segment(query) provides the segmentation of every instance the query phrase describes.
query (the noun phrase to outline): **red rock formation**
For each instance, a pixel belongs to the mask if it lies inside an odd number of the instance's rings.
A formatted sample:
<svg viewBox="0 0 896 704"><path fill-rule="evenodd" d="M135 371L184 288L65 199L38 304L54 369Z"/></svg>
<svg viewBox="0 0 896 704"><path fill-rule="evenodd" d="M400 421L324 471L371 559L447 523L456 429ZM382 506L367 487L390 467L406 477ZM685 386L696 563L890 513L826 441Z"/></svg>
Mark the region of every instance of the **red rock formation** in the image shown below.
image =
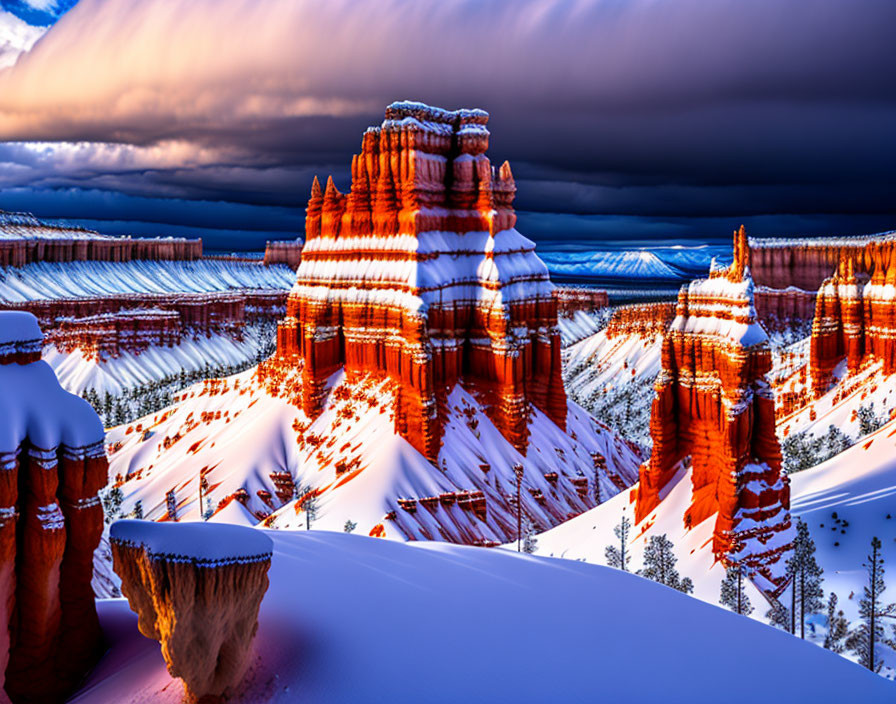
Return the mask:
<svg viewBox="0 0 896 704"><path fill-rule="evenodd" d="M143 260L194 260L202 258L202 239L164 238L140 239L105 236L93 231L82 228L45 223L27 213L8 213L0 211L0 266L23 266L31 262L63 262L89 260L114 261Z"/></svg>
<svg viewBox="0 0 896 704"><path fill-rule="evenodd" d="M834 368L845 358L849 372L855 371L870 358L882 360L884 374L896 373L896 247L888 240L867 245L859 262L847 255L841 261L836 274L825 281L818 291L816 310L812 332L810 358L810 374L815 395L821 395L828 389Z"/></svg>
<svg viewBox="0 0 896 704"><path fill-rule="evenodd" d="M110 534L114 570L122 578L122 592L139 618L137 627L144 636L160 641L169 674L182 679L189 700L227 696L239 684L250 662L251 644L258 627L258 612L268 585L267 575L272 557L272 542L261 530L233 525L206 523L159 523L148 521L125 520L113 523Z"/></svg>
<svg viewBox="0 0 896 704"><path fill-rule="evenodd" d="M106 484L107 464L103 449L103 428L93 409L81 399L62 390L48 365L39 360L42 341L36 318L25 313L0 311L0 406L3 422L0 433L0 583L2 590L0 614L8 628L0 629L0 656L5 662L5 690L14 702L61 702L94 663L100 653L101 637L92 591L93 555L102 533L103 513L96 493Z"/></svg>
<svg viewBox="0 0 896 704"><path fill-rule="evenodd" d="M896 245L896 231L879 234L855 237L782 239L774 238L752 238L750 244L753 279L757 286L778 289L785 289L792 286L808 291L816 291L824 280L835 274L841 260L852 258L856 263L856 271L869 270L874 256L873 250L882 247L889 248Z"/></svg>
<svg viewBox="0 0 896 704"><path fill-rule="evenodd" d="M303 408L311 418L319 413L322 388L330 375L343 365L348 373L374 371L397 381L396 429L431 460L438 455L441 433L437 398L461 378L480 392L495 424L515 446L524 451L527 444L527 409L531 402L565 428L566 400L562 382L557 307L546 267L534 253L534 244L516 231L512 202L516 187L507 162L496 173L485 154L488 144L487 113L479 110L446 111L416 103L396 103L388 106L384 123L364 133L361 153L352 159L352 187L348 196L339 192L330 178L324 192L315 179L307 209L305 246L285 318L278 330L278 356L285 363L299 355L303 358Z"/></svg>
<svg viewBox="0 0 896 704"><path fill-rule="evenodd" d="M176 312L153 309L140 309L109 314L104 314L80 318L58 318L55 327L50 329L46 339L48 344L52 344L65 353L79 348L87 359L104 359L117 357L124 351L138 353L152 346L171 346L179 344L183 338L183 329L180 315Z"/></svg>
<svg viewBox="0 0 896 704"><path fill-rule="evenodd" d="M607 338L613 338L620 335L635 335L646 337L665 334L676 315L676 304L672 302L654 302L656 303L637 304L621 306L614 310L606 329Z"/></svg>
<svg viewBox="0 0 896 704"><path fill-rule="evenodd" d="M284 264L294 270L298 268L304 243L300 239L289 241L270 241L266 243L264 258L264 265Z"/></svg>
<svg viewBox="0 0 896 704"><path fill-rule="evenodd" d="M812 321L815 313L816 297L814 293L793 287L782 289L760 288L754 290L754 301L758 319L766 330L776 332L782 332Z"/></svg>
<svg viewBox="0 0 896 704"><path fill-rule="evenodd" d="M694 281L681 289L676 316L663 343L662 371L657 380L651 419L652 457L641 469L635 520L640 522L660 503L660 493L682 460L691 456L693 489L693 501L684 518L687 526L696 525L716 513L713 547L716 557L728 563L741 563L768 582L764 586L773 593L783 587L783 567L777 560L790 546L789 481L781 472L781 455L775 431L774 403L765 375L771 368L771 356L764 330L756 321L746 236L742 227L734 236L734 263L726 270L712 270L708 279Z"/></svg>
<svg viewBox="0 0 896 704"><path fill-rule="evenodd" d="M558 303L558 314L565 317L572 316L575 312L580 310L588 312L599 310L608 306L609 302L608 294L606 290L580 286L555 286L553 294Z"/></svg>

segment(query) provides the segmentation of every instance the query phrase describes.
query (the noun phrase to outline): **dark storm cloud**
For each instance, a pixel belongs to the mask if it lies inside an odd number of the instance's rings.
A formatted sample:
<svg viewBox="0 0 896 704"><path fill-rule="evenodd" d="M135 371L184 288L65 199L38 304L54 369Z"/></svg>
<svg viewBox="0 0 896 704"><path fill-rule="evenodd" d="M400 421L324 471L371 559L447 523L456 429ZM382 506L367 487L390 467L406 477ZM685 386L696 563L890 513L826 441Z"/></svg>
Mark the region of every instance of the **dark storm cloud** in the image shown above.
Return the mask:
<svg viewBox="0 0 896 704"><path fill-rule="evenodd" d="M0 186L61 193L59 203L71 202L72 189L118 192L135 197L197 202L197 212L213 201L300 209L313 173L334 171L339 185L347 186L347 167L365 126L380 121L385 104L401 97L452 107L475 104L491 111L493 160L511 159L520 186L518 207L532 211L629 214L674 223L677 217L788 215L790 224L807 223L799 214L855 214L854 226L894 217L896 146L896 50L892 38L896 9L893 0L678 0L672 3L649 0L330 0L144 0L139 3L83 0L12 69L0 74L0 137L13 141L82 142L52 146L8 145L0 151ZM276 214L259 211L255 229L278 229ZM96 213L96 218L121 220L118 210ZM828 226L849 228L847 221L827 216Z"/></svg>

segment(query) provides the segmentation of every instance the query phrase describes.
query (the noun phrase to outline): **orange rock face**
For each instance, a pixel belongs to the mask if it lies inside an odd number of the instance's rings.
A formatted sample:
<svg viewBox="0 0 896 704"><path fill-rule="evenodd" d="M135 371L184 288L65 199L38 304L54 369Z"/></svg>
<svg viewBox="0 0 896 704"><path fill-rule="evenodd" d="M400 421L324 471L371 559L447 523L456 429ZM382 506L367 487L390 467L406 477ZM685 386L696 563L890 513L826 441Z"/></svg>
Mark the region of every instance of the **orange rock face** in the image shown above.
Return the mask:
<svg viewBox="0 0 896 704"><path fill-rule="evenodd" d="M712 549L719 560L746 565L772 594L784 586L783 566L778 559L790 547L789 482L781 472L781 455L776 435L773 397L765 376L772 364L767 336L756 320L746 238L743 228L734 235L735 262L728 269L711 271L708 279L695 281L681 289L675 317L664 340L662 370L657 380L651 419L652 457L641 469L635 519L640 522L660 503L660 493L684 458L691 457L694 500L684 516L686 525L693 526L716 514Z"/></svg>
<svg viewBox="0 0 896 704"><path fill-rule="evenodd" d="M0 629L0 656L5 674L5 691L14 702L55 702L63 700L100 656L101 636L91 585L94 553L102 533L103 515L97 493L106 483L107 471L102 426L93 409L83 400L61 390L50 368L39 359L42 340L36 319L25 313L0 312L0 412L4 425L0 440L0 519L0 617L9 628Z"/></svg>
<svg viewBox="0 0 896 704"><path fill-rule="evenodd" d="M840 261L837 272L823 283L818 292L810 349L810 374L815 394L823 394L828 388L834 368L845 359L849 370L854 371L870 358L882 360L884 373L889 374L896 372L896 247L891 241L883 241L866 245L859 260L847 255Z"/></svg>
<svg viewBox="0 0 896 704"><path fill-rule="evenodd" d="M507 162L495 172L485 154L488 144L487 113L479 110L446 111L416 103L396 103L388 106L384 123L365 132L360 153L353 158L351 191L344 196L329 179L324 192L315 180L307 209L305 246L285 318L278 329L278 355L282 361L303 358L303 409L311 417L318 415L322 389L328 377L343 365L347 372L372 372L390 377L400 385L395 411L396 429L430 460L437 457L441 441L440 400L453 384L462 380L481 395L491 418L506 437L523 452L527 445L527 410L530 403L542 409L558 426L565 427L566 401L562 380L556 303L546 267L534 253L534 244L516 231L512 202L516 187Z"/></svg>
<svg viewBox="0 0 896 704"><path fill-rule="evenodd" d="M169 674L183 680L188 698L193 700L230 695L240 683L251 661L251 644L258 627L258 612L267 587L272 551L271 539L257 529L221 524L201 523L183 524L142 521L117 521L112 527L110 535L114 569L122 580L122 592L139 618L137 627L144 636L160 641Z"/></svg>
<svg viewBox="0 0 896 704"><path fill-rule="evenodd" d="M836 272L841 262L852 258L855 262L857 271L870 270L877 249L896 247L896 232L855 237L782 239L770 238L752 238L750 242L752 275L756 286L777 289L785 289L792 286L808 291L816 292L823 282Z"/></svg>
<svg viewBox="0 0 896 704"><path fill-rule="evenodd" d="M649 337L665 334L676 315L676 303L658 302L657 303L637 304L621 306L614 311L607 326L606 333L608 338L612 338L622 335L637 335L643 337Z"/></svg>
<svg viewBox="0 0 896 704"><path fill-rule="evenodd" d="M303 243L300 239L290 241L267 241L263 260L265 265L284 264L294 270L297 269L301 260L301 254L303 247Z"/></svg>
<svg viewBox="0 0 896 704"><path fill-rule="evenodd" d="M792 287L782 289L760 288L754 290L754 300L757 316L766 330L775 332L784 331L811 321L814 317L816 301L816 295L812 292Z"/></svg>

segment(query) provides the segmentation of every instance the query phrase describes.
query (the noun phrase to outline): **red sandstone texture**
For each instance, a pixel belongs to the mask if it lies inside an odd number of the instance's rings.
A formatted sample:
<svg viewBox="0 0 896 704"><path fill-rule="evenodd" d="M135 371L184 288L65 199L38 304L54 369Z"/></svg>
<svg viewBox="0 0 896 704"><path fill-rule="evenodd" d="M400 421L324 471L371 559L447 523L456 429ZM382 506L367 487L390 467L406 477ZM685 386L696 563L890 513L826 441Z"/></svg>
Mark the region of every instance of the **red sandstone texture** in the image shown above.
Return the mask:
<svg viewBox="0 0 896 704"><path fill-rule="evenodd" d="M43 329L47 331L46 344L53 344L63 351L81 349L88 357L104 359L117 356L124 351L139 353L150 346L177 345L188 335L223 333L239 338L247 319L273 319L284 314L287 292L275 290L247 290L210 293L176 294L122 294L98 298L46 299L17 303L0 300L0 309L26 311L35 315Z"/></svg>
<svg viewBox="0 0 896 704"><path fill-rule="evenodd" d="M8 627L0 629L0 670L5 671L5 691L14 702L61 702L98 658L102 643L91 584L94 553L102 533L103 515L97 493L106 484L107 464L103 449L103 428L97 416L86 402L61 390L50 368L40 358L42 340L36 319L26 313L0 312L0 414L4 423L0 433L0 560L0 617Z"/></svg>
<svg viewBox="0 0 896 704"><path fill-rule="evenodd" d="M660 492L674 474L680 462L690 455L692 467L693 499L684 519L687 526L695 526L716 513L712 551L727 564L745 564L768 592L775 593L784 587L783 565L778 560L790 545L789 483L781 471L781 454L775 431L774 399L765 377L773 365L766 334L756 320L753 304L753 285L749 275L750 253L743 228L734 234L734 262L727 270L712 270L708 279L695 281L681 289L676 314L663 343L662 370L657 380L651 419L652 457L641 469L635 519L640 522L660 503Z"/></svg>
<svg viewBox="0 0 896 704"><path fill-rule="evenodd" d="M754 300L757 316L766 330L773 332L780 332L788 330L813 320L817 296L812 292L792 287L783 289L757 288L754 292Z"/></svg>
<svg viewBox="0 0 896 704"><path fill-rule="evenodd" d="M294 270L298 269L301 259L301 255L304 243L300 240L294 240L290 241L270 241L266 243L264 258L264 265L284 264Z"/></svg>
<svg viewBox="0 0 896 704"><path fill-rule="evenodd" d="M0 210L0 266L23 266L31 262L63 262L89 260L112 261L147 260L195 260L202 257L202 241L176 238L133 239L126 237L108 237L87 229L45 223L27 213L7 213Z"/></svg>
<svg viewBox="0 0 896 704"><path fill-rule="evenodd" d="M159 641L170 674L183 680L188 700L229 696L240 683L250 663L252 641L258 629L258 611L267 588L273 543L264 533L254 528L208 523L177 524L127 520L114 523L110 535L114 570L122 578L122 592L137 615L139 631L145 636Z"/></svg>
<svg viewBox="0 0 896 704"><path fill-rule="evenodd" d="M656 303L636 304L617 307L607 325L606 336L611 339L620 335L635 335L643 337L651 337L665 334L676 315L676 304L672 302L654 302Z"/></svg>
<svg viewBox="0 0 896 704"><path fill-rule="evenodd" d="M854 237L802 239L754 238L750 242L752 275L756 286L777 289L786 289L793 286L808 291L816 291L824 281L836 272L842 260L854 259L857 271L869 271L872 265L876 250L896 247L896 231L880 234Z"/></svg>
<svg viewBox="0 0 896 704"><path fill-rule="evenodd" d="M818 291L816 310L812 331L810 354L810 374L814 391L820 395L826 391L831 381L834 368L845 359L849 371L855 371L868 359L882 360L884 374L896 373L896 248L889 240L866 246L859 261L848 255L842 259L834 276L826 280Z"/></svg>
<svg viewBox="0 0 896 704"><path fill-rule="evenodd" d="M495 172L485 154L488 145L487 114L480 110L448 111L415 103L396 103L388 106L383 124L364 133L361 153L353 158L351 191L342 195L330 178L323 192L315 179L307 209L305 245L296 281L278 332L278 358L285 364L303 358L302 410L311 417L318 415L325 381L341 366L351 373L375 372L398 381L395 429L431 460L438 456L442 432L438 405L445 392L460 379L480 394L491 418L509 441L524 452L528 441L528 404L535 405L565 429L566 399L562 382L557 307L547 269L534 252L534 244L515 231L514 179L506 162Z"/></svg>
<svg viewBox="0 0 896 704"><path fill-rule="evenodd" d="M553 294L558 303L558 314L565 317L571 316L578 311L592 312L609 306L609 301L607 290L578 286L555 286Z"/></svg>

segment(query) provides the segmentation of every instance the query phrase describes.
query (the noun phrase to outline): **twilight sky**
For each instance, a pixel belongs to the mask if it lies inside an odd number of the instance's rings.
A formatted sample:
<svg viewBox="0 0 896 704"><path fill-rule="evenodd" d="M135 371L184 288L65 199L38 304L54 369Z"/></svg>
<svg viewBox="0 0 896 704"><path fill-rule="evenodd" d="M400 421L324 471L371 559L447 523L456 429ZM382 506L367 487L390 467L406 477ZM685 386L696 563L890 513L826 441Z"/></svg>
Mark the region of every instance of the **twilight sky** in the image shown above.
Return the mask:
<svg viewBox="0 0 896 704"><path fill-rule="evenodd" d="M298 0L82 0L64 15L73 0L0 0L0 114L0 208L76 220L110 233L199 235L209 248L246 249L300 232L311 177L329 173L347 190L351 155L358 150L363 127L381 122L384 105L396 99L417 99L448 107L481 107L491 112L491 158L511 161L519 188L520 230L541 242L724 237L742 220L754 234L850 233L896 228L896 2L892 0Z"/></svg>

